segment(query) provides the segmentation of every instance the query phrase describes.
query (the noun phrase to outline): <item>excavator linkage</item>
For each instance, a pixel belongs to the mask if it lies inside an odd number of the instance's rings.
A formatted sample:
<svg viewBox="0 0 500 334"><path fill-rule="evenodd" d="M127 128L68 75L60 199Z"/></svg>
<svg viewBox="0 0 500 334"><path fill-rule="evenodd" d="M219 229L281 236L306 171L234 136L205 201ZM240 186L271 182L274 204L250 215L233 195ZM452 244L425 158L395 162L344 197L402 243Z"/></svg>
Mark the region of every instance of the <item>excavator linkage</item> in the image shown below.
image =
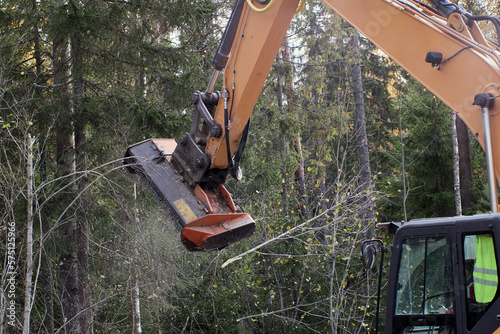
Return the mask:
<svg viewBox="0 0 500 334"><path fill-rule="evenodd" d="M177 145L174 139L150 139L130 146L126 151L124 162L131 173L137 174L163 204L165 210L170 216L178 230L182 230L181 240L186 248L191 251L202 251L217 250L248 237L255 232L255 223L252 218L233 202L232 197L222 184L209 184L203 185L197 184L193 187L189 187L182 176L173 166L171 162L173 153Z"/></svg>

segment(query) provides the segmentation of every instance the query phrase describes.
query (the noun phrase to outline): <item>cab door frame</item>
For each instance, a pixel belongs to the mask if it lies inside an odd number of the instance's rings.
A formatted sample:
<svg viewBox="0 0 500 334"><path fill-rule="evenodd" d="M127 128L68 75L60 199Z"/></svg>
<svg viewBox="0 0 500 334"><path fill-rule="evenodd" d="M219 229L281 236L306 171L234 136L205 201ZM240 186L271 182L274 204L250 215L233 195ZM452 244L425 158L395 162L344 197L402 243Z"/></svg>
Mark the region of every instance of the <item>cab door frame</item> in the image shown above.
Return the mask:
<svg viewBox="0 0 500 334"><path fill-rule="evenodd" d="M442 219L418 220L404 224L397 232L395 236L392 249L389 282L386 309L386 333L395 333L397 319L407 322L410 325L419 326L428 326L433 319L443 318L447 315L413 315L403 316L395 314L396 308L396 299L398 288L398 277L402 252L402 243L404 239L411 238L448 237L449 241L453 279L453 290L455 294L459 285L457 246L457 236L455 224L455 219ZM454 305L454 323L456 327L456 333L465 333L463 325L461 321L457 321L463 313L463 306L457 303L457 296L455 296Z"/></svg>
<svg viewBox="0 0 500 334"><path fill-rule="evenodd" d="M461 290L461 298L457 301L463 310L461 314L463 315L457 320L461 322L462 333L477 333L481 334L490 333L500 333L500 286L497 286L497 290L494 298L483 315L470 331L467 328L466 309L465 270L465 265L464 261L465 257L463 243L463 239L465 235L475 235L479 234L492 233L495 247L495 254L497 262L497 275L498 275L500 252L500 214L486 214L467 217L456 222L456 237L458 244L458 268L459 272L457 276L459 279Z"/></svg>

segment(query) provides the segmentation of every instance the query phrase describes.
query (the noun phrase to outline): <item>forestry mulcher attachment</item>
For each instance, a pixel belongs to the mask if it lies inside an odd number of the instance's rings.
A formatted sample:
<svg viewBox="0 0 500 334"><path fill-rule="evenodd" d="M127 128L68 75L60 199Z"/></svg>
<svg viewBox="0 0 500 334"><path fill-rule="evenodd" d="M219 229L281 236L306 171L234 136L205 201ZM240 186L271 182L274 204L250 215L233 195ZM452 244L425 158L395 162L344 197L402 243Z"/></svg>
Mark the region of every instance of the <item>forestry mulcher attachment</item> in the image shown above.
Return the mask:
<svg viewBox="0 0 500 334"><path fill-rule="evenodd" d="M182 169L183 163L174 153L184 150L190 140L189 136L185 135L180 138L179 146L173 139L150 139L128 147L125 157L125 162L132 173L136 173L164 205L165 210L174 222L177 229L182 230L181 240L187 249L192 251L201 250L217 250L251 235L255 229L255 224L250 215L243 212L242 208L235 204L230 195L221 182L214 182L210 180L203 182L191 179ZM201 158L195 160L198 167L203 166L207 168L210 164L210 160L202 155ZM216 176L224 178L224 173L219 171Z"/></svg>

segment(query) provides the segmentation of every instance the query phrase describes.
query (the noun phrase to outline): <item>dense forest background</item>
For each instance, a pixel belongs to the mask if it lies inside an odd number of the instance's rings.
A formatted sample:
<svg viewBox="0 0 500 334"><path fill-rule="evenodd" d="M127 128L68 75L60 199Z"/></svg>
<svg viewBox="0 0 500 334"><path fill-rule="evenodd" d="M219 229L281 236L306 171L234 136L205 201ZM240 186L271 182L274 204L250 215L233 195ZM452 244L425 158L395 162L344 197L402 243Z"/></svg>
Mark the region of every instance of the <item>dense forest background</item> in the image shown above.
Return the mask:
<svg viewBox="0 0 500 334"><path fill-rule="evenodd" d="M309 1L294 19L252 116L250 137L242 162L243 180L227 182L227 188L257 222L257 232L249 239L213 253L188 253L179 242L179 235L147 188L123 168L121 159L128 145L147 138L177 138L189 129L192 111L188 98L193 91L206 88L211 71L211 61L232 5L222 1L116 0L0 0L0 254L2 262L0 333L335 333L373 332L376 303L376 273L363 270L359 258L359 244L367 235L379 237L390 245L391 236L373 227L376 222L456 215L452 130L456 128L460 152L462 209L464 215L488 211L484 154L474 138L448 108L340 18L318 2ZM470 12L497 15L497 2L462 2ZM223 268L222 263L268 240L273 241Z"/></svg>

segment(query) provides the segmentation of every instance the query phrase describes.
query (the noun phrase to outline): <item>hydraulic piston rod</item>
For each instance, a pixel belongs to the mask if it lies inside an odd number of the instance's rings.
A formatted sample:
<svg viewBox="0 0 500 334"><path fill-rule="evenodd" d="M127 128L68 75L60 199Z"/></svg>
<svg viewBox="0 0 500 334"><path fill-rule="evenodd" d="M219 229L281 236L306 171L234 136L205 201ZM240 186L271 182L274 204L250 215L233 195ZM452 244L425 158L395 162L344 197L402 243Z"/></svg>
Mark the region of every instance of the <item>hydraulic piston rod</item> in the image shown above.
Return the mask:
<svg viewBox="0 0 500 334"><path fill-rule="evenodd" d="M496 213L498 212L497 189L493 166L493 159L491 137L489 114L489 110L494 107L494 95L488 93L488 94L477 94L474 101L474 105L478 105L481 106L483 124L484 138L484 147L486 155L487 172L488 176L488 182L490 202L491 212Z"/></svg>

